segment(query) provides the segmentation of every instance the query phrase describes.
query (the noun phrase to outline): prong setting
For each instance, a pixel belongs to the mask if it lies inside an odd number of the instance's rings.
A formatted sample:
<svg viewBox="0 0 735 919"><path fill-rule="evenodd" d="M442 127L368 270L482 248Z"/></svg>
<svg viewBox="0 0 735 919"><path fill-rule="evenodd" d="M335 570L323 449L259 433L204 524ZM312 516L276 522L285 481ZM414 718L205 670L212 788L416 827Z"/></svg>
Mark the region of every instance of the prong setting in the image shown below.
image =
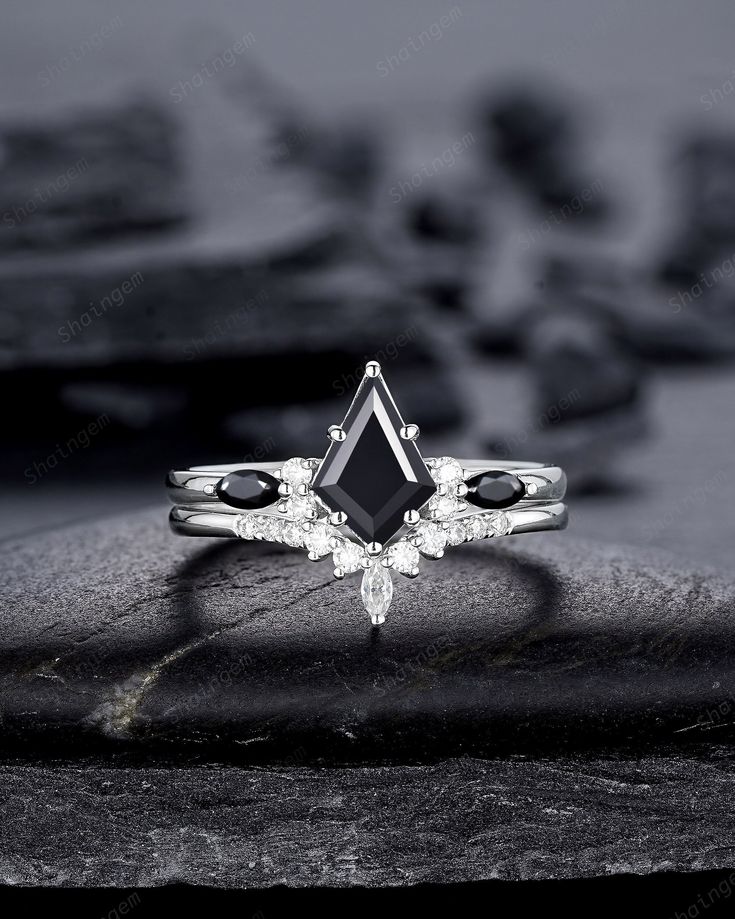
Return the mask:
<svg viewBox="0 0 735 919"><path fill-rule="evenodd" d="M195 467L184 474L172 470L167 479L174 500L186 489L198 494L171 512L172 529L191 535L233 535L245 540L261 540L300 549L314 562L331 558L326 568L338 581L357 573L362 576L361 599L373 625L384 623L398 575L416 579L426 560L442 559L446 549L467 542L545 529L563 529L568 516L563 502L565 478L560 468L534 463L515 464L508 461L459 460L451 456L424 458L414 442L420 435L419 425L405 422L384 379L379 361L366 361L357 392L341 423L328 426L328 446L316 457L294 456L277 462L245 459L246 469L233 464ZM228 506L224 511L212 506L214 496ZM236 516L230 508L247 511ZM515 509L523 497L532 498Z"/></svg>

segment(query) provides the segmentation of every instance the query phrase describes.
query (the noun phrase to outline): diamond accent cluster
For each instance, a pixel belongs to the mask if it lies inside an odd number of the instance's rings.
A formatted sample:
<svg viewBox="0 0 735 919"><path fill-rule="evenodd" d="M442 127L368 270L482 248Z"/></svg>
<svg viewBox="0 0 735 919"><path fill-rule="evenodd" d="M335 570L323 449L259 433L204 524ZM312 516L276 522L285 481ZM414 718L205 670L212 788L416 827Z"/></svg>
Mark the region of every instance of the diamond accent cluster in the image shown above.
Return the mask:
<svg viewBox="0 0 735 919"><path fill-rule="evenodd" d="M236 518L233 531L242 539L271 541L306 550L314 562L331 556L336 579L362 571L361 597L374 625L382 624L393 597L393 572L412 579L418 576L422 559L437 560L450 548L468 541L508 535L514 526L510 515L502 510L487 512L470 509L468 498L478 505L477 491L483 500L491 502L498 491L512 495L518 487L514 482L470 479L458 460L448 456L423 460L414 442L419 433L416 425L405 425L375 363L368 370L342 426L330 427L331 446L323 460L294 457L284 462L273 478L262 475L262 481L233 481L228 490L242 494L243 507L252 507L250 493L260 487L278 491L277 509L264 512L249 510Z"/></svg>
<svg viewBox="0 0 735 919"><path fill-rule="evenodd" d="M244 539L269 541L307 550L310 560L317 561L331 555L336 579L363 571L361 597L374 625L383 623L393 596L392 571L412 579L419 575L421 559L437 560L443 556L446 549L466 542L509 535L513 527L511 516L505 511L467 513L465 474L459 462L451 456L428 460L426 464L437 489L421 510L418 523L407 527L386 545L377 544L378 553L368 551L368 545L345 536L346 525L336 526L329 522L330 508L311 491L316 461L295 457L283 464L279 475L288 495L279 502L277 514L244 513L237 518L234 527L236 534Z"/></svg>

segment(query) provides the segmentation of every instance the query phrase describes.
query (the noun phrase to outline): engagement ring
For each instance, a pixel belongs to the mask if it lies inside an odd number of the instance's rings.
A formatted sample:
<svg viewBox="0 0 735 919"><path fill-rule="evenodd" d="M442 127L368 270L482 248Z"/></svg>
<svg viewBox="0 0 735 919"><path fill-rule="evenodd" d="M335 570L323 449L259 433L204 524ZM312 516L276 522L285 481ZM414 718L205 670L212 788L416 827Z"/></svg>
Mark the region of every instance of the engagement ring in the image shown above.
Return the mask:
<svg viewBox="0 0 735 919"><path fill-rule="evenodd" d="M448 456L423 459L417 446L418 426L404 423L376 362L370 362L343 423L329 428L330 444L323 458L292 457L284 461L195 467L168 473L167 488L174 506L169 516L173 531L182 535L266 540L305 549L313 562L332 557L335 579L362 571L361 598L374 626L382 624L393 597L393 572L412 579L419 576L421 561L441 559L446 549L471 541L566 527L565 474L556 466L538 463L459 459Z"/></svg>

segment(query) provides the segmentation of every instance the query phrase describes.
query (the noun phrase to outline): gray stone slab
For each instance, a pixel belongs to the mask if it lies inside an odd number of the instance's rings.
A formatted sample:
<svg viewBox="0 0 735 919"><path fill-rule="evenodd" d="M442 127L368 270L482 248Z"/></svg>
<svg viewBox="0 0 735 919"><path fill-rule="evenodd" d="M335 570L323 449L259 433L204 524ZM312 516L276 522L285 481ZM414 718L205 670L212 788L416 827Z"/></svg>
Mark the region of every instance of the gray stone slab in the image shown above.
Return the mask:
<svg viewBox="0 0 735 919"><path fill-rule="evenodd" d="M11 764L0 767L4 803L0 834L0 881L14 885L85 886L154 886L178 882L236 888L272 886L374 887L500 879L572 878L732 867L735 844L732 755L715 753L706 763L686 756L632 758L570 756L563 759L449 760L436 765L315 769L300 766L255 770L232 766L151 766L136 768L95 763L37 765Z"/></svg>
<svg viewBox="0 0 735 919"><path fill-rule="evenodd" d="M0 638L3 819L0 823L0 879L13 884L76 885L157 885L178 881L227 887L384 885L700 870L733 867L732 646L733 585L711 573L686 570L666 556L550 534L456 549L414 581L400 581L389 620L379 635L369 628L354 579L333 583L329 563L311 565L301 554L263 544L175 538L168 530L163 507L3 543L7 571L1 593L4 627Z"/></svg>
<svg viewBox="0 0 735 919"><path fill-rule="evenodd" d="M399 579L389 620L380 633L372 632L359 598L359 574L335 583L329 562L309 564L304 553L261 543L186 539L170 535L162 508L4 543L8 569L2 592L4 627L0 640L5 743L25 745L31 737L137 747L173 744L198 748L204 743L286 757L299 745L315 758L409 757L552 748L595 742L617 745L637 741L692 739L707 732L704 717L730 702L733 679L733 586L722 578L682 568L680 562L652 553L578 541L568 534L528 536L449 550L440 563L425 562L419 580ZM730 735L729 719L719 717L716 736Z"/></svg>

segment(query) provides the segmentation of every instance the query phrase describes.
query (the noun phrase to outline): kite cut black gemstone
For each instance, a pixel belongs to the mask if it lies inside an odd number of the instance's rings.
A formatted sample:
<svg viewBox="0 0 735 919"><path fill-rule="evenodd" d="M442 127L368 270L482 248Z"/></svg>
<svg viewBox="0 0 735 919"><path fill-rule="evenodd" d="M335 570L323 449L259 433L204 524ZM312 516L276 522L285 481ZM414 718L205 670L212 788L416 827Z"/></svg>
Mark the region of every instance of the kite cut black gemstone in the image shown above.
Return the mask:
<svg viewBox="0 0 735 919"><path fill-rule="evenodd" d="M509 507L518 502L525 495L525 487L522 481L516 476L510 473L499 471L489 471L475 476L466 483L468 487L467 500L477 506L489 509L500 509Z"/></svg>
<svg viewBox="0 0 735 919"><path fill-rule="evenodd" d="M273 476L263 471L252 469L241 469L230 473L221 480L216 487L216 493L220 500L229 505L241 509L252 510L262 508L274 503L278 498L279 481Z"/></svg>
<svg viewBox="0 0 735 919"><path fill-rule="evenodd" d="M415 444L399 437L403 421L388 389L381 377L365 377L342 426L346 435L345 440L331 445L314 479L312 489L331 510L345 512L348 524L355 534L366 542L385 543L402 527L405 511L420 509L436 491L436 486Z"/></svg>

